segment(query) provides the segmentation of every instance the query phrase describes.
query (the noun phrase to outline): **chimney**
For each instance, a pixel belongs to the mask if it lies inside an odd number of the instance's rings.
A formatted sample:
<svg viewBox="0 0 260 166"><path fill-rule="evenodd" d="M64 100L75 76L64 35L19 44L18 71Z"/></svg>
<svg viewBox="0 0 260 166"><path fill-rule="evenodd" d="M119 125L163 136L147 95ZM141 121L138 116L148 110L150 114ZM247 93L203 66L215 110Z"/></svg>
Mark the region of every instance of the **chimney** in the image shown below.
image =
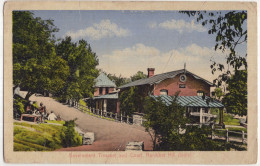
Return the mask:
<svg viewBox="0 0 260 166"><path fill-rule="evenodd" d="M154 77L154 72L155 68L150 68L146 69L148 70L148 78L152 77L153 75Z"/></svg>

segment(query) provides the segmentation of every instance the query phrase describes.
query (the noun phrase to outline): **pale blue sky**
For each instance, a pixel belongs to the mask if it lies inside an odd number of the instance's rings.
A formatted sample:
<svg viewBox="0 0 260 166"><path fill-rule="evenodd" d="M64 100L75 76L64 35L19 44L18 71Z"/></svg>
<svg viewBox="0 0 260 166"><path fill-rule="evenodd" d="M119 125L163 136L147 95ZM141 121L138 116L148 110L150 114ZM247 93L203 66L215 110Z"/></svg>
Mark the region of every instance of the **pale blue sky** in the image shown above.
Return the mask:
<svg viewBox="0 0 260 166"><path fill-rule="evenodd" d="M214 51L215 39L215 35L208 35L207 27L203 27L197 23L194 17L189 17L176 11L32 11L36 16L44 19L53 19L54 23L60 30L55 34L57 38L63 38L69 34L75 42L81 39L86 40L91 46L93 51L97 53L100 64L98 67L109 73L128 77L140 70L146 73L148 67L155 67L155 74L181 69L185 61L188 70L205 78L211 81L217 76L212 76L210 69L210 59L215 58L223 53ZM241 54L245 54L246 50L246 43L239 48ZM225 54L217 59L222 61Z"/></svg>

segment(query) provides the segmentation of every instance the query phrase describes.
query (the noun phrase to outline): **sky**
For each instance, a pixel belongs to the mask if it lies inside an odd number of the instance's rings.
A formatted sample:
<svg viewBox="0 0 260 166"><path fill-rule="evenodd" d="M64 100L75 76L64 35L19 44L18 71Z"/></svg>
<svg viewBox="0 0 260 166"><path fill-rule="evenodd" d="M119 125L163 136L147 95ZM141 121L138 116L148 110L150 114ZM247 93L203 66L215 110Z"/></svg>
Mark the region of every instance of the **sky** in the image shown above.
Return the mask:
<svg viewBox="0 0 260 166"><path fill-rule="evenodd" d="M84 39L89 43L93 51L97 54L99 61L98 68L108 73L129 77L140 71L147 73L147 68L155 67L155 74L159 74L184 68L184 63L186 63L186 69L191 72L211 81L217 77L217 75L212 75L210 67L213 59L219 62L225 63L225 57L229 52L214 51L215 41L215 35L208 35L208 26L203 26L196 22L196 17L190 17L177 11L104 11L99 10L87 11L41 11L32 11L36 17L40 17L44 20L49 19L54 20L54 25L58 27L60 31L55 34L56 38L63 38L66 36L71 36L74 42ZM238 50L241 55L246 54L247 44L240 44ZM244 29L248 26L244 24Z"/></svg>

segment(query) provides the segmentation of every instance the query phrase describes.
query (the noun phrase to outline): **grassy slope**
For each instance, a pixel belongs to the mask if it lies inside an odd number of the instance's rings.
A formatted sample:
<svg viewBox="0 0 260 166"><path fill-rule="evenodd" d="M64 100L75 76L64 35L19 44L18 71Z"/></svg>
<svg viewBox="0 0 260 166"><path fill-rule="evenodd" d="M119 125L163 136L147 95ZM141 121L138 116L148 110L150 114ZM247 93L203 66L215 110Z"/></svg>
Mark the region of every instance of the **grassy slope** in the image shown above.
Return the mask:
<svg viewBox="0 0 260 166"><path fill-rule="evenodd" d="M14 122L14 151L48 151L57 149L62 147L61 135L63 127L62 125L44 124L36 124L22 123ZM59 122L55 121L51 121L51 123L55 123L64 124L64 122L63 121Z"/></svg>

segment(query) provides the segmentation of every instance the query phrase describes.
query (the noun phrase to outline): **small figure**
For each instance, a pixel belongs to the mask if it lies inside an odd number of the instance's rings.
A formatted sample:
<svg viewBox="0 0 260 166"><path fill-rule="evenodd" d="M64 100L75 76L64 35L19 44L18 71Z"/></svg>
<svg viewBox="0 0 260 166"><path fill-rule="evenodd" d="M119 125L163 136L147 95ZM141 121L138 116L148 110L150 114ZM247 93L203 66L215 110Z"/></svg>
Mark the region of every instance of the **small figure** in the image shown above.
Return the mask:
<svg viewBox="0 0 260 166"><path fill-rule="evenodd" d="M45 119L46 119L47 115L46 111L47 113L46 109L46 105L45 107L42 102L40 103L39 112L40 113L43 123Z"/></svg>
<svg viewBox="0 0 260 166"><path fill-rule="evenodd" d="M32 105L31 101L28 101L25 108L25 112L28 114L32 114L33 113L32 109Z"/></svg>
<svg viewBox="0 0 260 166"><path fill-rule="evenodd" d="M56 120L57 118L53 111L52 110L50 115L49 113L48 120L53 121L51 120Z"/></svg>

